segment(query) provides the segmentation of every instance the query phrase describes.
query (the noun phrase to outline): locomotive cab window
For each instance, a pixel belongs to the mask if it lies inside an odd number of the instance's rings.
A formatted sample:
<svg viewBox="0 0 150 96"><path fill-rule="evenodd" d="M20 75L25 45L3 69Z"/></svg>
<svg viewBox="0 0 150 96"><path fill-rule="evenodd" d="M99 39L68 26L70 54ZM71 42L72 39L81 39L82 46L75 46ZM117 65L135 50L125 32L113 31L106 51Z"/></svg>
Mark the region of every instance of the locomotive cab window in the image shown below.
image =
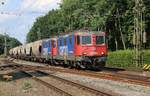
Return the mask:
<svg viewBox="0 0 150 96"><path fill-rule="evenodd" d="M82 44L84 45L91 44L91 36L82 36Z"/></svg>
<svg viewBox="0 0 150 96"><path fill-rule="evenodd" d="M103 36L96 36L96 44L101 44L105 43L105 37Z"/></svg>
<svg viewBox="0 0 150 96"><path fill-rule="evenodd" d="M76 41L78 46L79 44L80 46L80 35L79 37L78 35L76 40L78 41Z"/></svg>
<svg viewBox="0 0 150 96"><path fill-rule="evenodd" d="M51 42L53 48L56 48L56 42L57 41L53 40Z"/></svg>
<svg viewBox="0 0 150 96"><path fill-rule="evenodd" d="M56 48L56 41L54 39L54 48Z"/></svg>
<svg viewBox="0 0 150 96"><path fill-rule="evenodd" d="M64 43L65 47L67 45L67 41L65 37L64 39Z"/></svg>

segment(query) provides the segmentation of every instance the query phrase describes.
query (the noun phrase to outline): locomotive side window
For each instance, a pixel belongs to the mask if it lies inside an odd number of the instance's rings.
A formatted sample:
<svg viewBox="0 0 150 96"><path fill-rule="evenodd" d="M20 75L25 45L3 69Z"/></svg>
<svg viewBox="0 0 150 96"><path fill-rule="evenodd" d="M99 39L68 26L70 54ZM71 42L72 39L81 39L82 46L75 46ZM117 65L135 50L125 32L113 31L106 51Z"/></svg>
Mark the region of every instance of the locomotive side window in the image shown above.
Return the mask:
<svg viewBox="0 0 150 96"><path fill-rule="evenodd" d="M105 43L105 39L104 36L96 36L96 44L101 44Z"/></svg>
<svg viewBox="0 0 150 96"><path fill-rule="evenodd" d="M72 44L72 35L70 35L69 38L70 44Z"/></svg>
<svg viewBox="0 0 150 96"><path fill-rule="evenodd" d="M54 39L54 48L56 48L56 41Z"/></svg>
<svg viewBox="0 0 150 96"><path fill-rule="evenodd" d="M82 43L83 45L90 44L91 44L91 36L82 36Z"/></svg>
<svg viewBox="0 0 150 96"><path fill-rule="evenodd" d="M62 39L60 37L60 46L62 46Z"/></svg>
<svg viewBox="0 0 150 96"><path fill-rule="evenodd" d="M81 44L80 43L80 36L77 36L77 45Z"/></svg>

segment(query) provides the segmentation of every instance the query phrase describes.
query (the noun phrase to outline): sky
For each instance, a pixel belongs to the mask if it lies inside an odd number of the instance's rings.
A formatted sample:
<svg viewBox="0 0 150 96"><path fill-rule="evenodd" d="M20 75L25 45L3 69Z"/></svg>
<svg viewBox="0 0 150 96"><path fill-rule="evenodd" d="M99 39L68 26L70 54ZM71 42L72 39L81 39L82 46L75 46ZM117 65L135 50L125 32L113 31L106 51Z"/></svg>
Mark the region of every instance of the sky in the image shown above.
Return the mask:
<svg viewBox="0 0 150 96"><path fill-rule="evenodd" d="M30 29L33 25L33 24L39 16L43 16L49 12L47 11L51 11L50 10L59 8L59 3L62 1L60 0L0 0L0 34L4 34L5 31L10 37L14 37L20 41L21 43L25 43L26 39L26 36ZM4 2L4 5L1 3Z"/></svg>

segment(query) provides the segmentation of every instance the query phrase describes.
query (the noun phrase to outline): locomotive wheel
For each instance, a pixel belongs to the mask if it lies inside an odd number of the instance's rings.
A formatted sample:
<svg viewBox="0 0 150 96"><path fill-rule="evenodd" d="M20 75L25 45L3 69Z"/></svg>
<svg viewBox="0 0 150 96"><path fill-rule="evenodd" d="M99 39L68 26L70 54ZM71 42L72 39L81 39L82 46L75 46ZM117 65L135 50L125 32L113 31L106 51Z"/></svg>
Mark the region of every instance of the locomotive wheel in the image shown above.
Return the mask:
<svg viewBox="0 0 150 96"><path fill-rule="evenodd" d="M76 64L78 69L86 69L86 65L85 67L82 62L77 62L77 64Z"/></svg>
<svg viewBox="0 0 150 96"><path fill-rule="evenodd" d="M63 63L63 67L65 68L69 67L69 62L68 61L64 62L66 61L61 62Z"/></svg>
<svg viewBox="0 0 150 96"><path fill-rule="evenodd" d="M104 62L100 62L102 63L100 64L102 68L105 67L106 63L107 62L102 61Z"/></svg>
<svg viewBox="0 0 150 96"><path fill-rule="evenodd" d="M54 66L55 64L56 66L56 61L52 59L50 61L50 65Z"/></svg>
<svg viewBox="0 0 150 96"><path fill-rule="evenodd" d="M68 68L70 69L74 68L73 63L73 61L69 61L69 65Z"/></svg>
<svg viewBox="0 0 150 96"><path fill-rule="evenodd" d="M95 67L97 68L95 69L101 69L105 67L106 63L107 62L102 61L104 62L97 63Z"/></svg>

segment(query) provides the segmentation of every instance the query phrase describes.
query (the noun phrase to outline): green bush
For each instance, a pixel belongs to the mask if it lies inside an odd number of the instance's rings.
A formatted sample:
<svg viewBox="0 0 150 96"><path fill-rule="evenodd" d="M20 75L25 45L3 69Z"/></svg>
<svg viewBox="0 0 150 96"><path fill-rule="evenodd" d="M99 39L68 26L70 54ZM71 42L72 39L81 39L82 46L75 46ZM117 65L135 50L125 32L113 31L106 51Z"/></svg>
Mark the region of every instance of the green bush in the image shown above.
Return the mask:
<svg viewBox="0 0 150 96"><path fill-rule="evenodd" d="M32 88L32 85L28 82L24 82L22 86L23 91L24 90L28 90Z"/></svg>
<svg viewBox="0 0 150 96"><path fill-rule="evenodd" d="M136 66L133 62L134 55L134 51L132 50L118 50L120 51L110 52L109 51L108 56L107 65L109 67L113 67L117 68L115 67L119 68L132 69L141 69L143 65L139 66ZM150 64L150 59L149 61L150 55L150 50L145 50L143 51L143 55L144 59L143 57L144 61L143 59L143 64Z"/></svg>
<svg viewBox="0 0 150 96"><path fill-rule="evenodd" d="M144 64L150 64L150 50L144 50Z"/></svg>

